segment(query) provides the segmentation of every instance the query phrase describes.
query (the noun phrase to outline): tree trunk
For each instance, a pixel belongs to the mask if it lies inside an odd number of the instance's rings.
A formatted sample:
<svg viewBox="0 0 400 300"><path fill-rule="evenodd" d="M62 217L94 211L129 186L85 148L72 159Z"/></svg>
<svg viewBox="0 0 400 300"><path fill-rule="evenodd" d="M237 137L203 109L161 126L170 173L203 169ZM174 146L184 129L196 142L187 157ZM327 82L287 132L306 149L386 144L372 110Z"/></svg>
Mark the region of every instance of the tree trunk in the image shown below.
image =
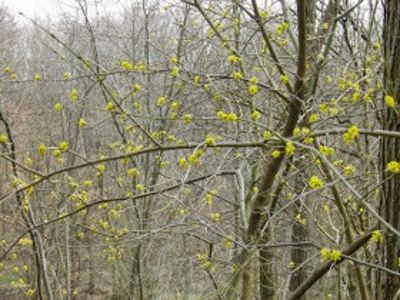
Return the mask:
<svg viewBox="0 0 400 300"><path fill-rule="evenodd" d="M384 94L393 97L398 101L400 100L400 0L386 0L384 10L384 29L383 33L384 47ZM400 176L391 174L385 171L388 161L400 161L400 139L391 137L381 137L380 152L381 172L383 181L381 197L380 210L382 217L398 230L400 229L400 214L399 210L400 200ZM382 264L387 268L394 270L398 270L398 257L400 257L400 250L398 240L393 234L387 233L384 240ZM388 273L380 273L380 299L392 299L400 287L400 278ZM384 107L382 114L382 126L384 130L400 131L400 118L398 112L392 108Z"/></svg>

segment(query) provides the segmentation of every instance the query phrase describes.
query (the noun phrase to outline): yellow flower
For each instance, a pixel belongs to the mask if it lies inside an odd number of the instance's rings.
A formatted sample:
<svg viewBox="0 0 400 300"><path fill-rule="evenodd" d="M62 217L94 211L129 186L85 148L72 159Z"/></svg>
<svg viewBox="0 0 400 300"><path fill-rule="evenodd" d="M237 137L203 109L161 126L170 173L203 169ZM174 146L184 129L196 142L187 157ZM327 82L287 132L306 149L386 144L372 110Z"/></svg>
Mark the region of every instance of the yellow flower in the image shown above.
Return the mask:
<svg viewBox="0 0 400 300"><path fill-rule="evenodd" d="M258 92L258 86L255 84L251 84L249 85L247 90L250 96L253 96L257 94Z"/></svg>
<svg viewBox="0 0 400 300"><path fill-rule="evenodd" d="M400 162L396 161L392 161L387 164L387 170L392 173L399 174L400 172Z"/></svg>
<svg viewBox="0 0 400 300"><path fill-rule="evenodd" d="M1 134L0 137L0 144L5 144L8 140L8 136L5 134Z"/></svg>
<svg viewBox="0 0 400 300"><path fill-rule="evenodd" d="M131 178L134 178L138 176L139 174L139 172L137 168L131 168L127 170L127 176Z"/></svg>
<svg viewBox="0 0 400 300"><path fill-rule="evenodd" d="M280 76L280 80L283 84L287 84L289 81L289 77L286 75L282 75Z"/></svg>
<svg viewBox="0 0 400 300"><path fill-rule="evenodd" d="M261 113L259 111L255 110L251 115L251 119L254 121L258 121L260 119L261 115Z"/></svg>
<svg viewBox="0 0 400 300"><path fill-rule="evenodd" d="M286 143L285 150L286 155L291 156L293 156L295 152L296 148L293 144L293 143L289 141Z"/></svg>
<svg viewBox="0 0 400 300"><path fill-rule="evenodd" d="M63 152L66 152L69 148L69 143L67 141L63 141L59 143L59 150Z"/></svg>
<svg viewBox="0 0 400 300"><path fill-rule="evenodd" d="M224 246L229 249L232 249L234 246L234 237L232 235L228 235L225 239Z"/></svg>
<svg viewBox="0 0 400 300"><path fill-rule="evenodd" d="M134 69L134 65L128 61L124 60L125 61L121 61L120 65L127 71L133 71Z"/></svg>
<svg viewBox="0 0 400 300"><path fill-rule="evenodd" d="M330 254L330 259L335 262L337 262L341 260L341 252L339 250L335 249L333 249Z"/></svg>
<svg viewBox="0 0 400 300"><path fill-rule="evenodd" d="M330 260L330 249L326 248L321 248L320 251L320 255L323 260Z"/></svg>
<svg viewBox="0 0 400 300"><path fill-rule="evenodd" d="M376 230L372 232L371 237L371 241L378 243L384 242L383 241L383 237L380 231L378 230Z"/></svg>
<svg viewBox="0 0 400 300"><path fill-rule="evenodd" d="M350 164L346 165L343 169L343 172L345 176L350 176L354 175L356 169L355 168L352 164Z"/></svg>
<svg viewBox="0 0 400 300"><path fill-rule="evenodd" d="M172 77L178 77L179 75L180 70L179 69L177 66L174 66L171 71L171 73L170 73Z"/></svg>
<svg viewBox="0 0 400 300"><path fill-rule="evenodd" d="M181 157L180 159L179 157L178 163L179 167L184 168L182 169L187 169L189 166L189 164L186 158L185 157Z"/></svg>
<svg viewBox="0 0 400 300"><path fill-rule="evenodd" d="M35 289L32 288L28 289L25 293L25 294L28 298L32 298L34 295L36 291Z"/></svg>
<svg viewBox="0 0 400 300"><path fill-rule="evenodd" d="M272 134L270 131L266 130L262 132L262 136L264 141L268 141L270 138L271 140Z"/></svg>
<svg viewBox="0 0 400 300"><path fill-rule="evenodd" d="M289 29L289 23L287 22L283 22L283 23L276 25L275 33L278 35L281 35L282 34Z"/></svg>
<svg viewBox="0 0 400 300"><path fill-rule="evenodd" d="M47 151L47 147L43 144L41 144L43 143L39 144L38 149L38 153L41 155L45 155Z"/></svg>
<svg viewBox="0 0 400 300"><path fill-rule="evenodd" d="M142 87L141 86L139 83L136 83L133 85L132 92L136 93L134 92L136 92L140 91Z"/></svg>
<svg viewBox="0 0 400 300"><path fill-rule="evenodd" d="M319 120L319 118L318 114L314 113L310 115L309 118L309 122L312 123L313 123Z"/></svg>
<svg viewBox="0 0 400 300"><path fill-rule="evenodd" d="M239 61L239 57L235 55L229 55L227 58L227 62L231 64L234 64L238 62Z"/></svg>
<svg viewBox="0 0 400 300"><path fill-rule="evenodd" d="M311 188L315 190L321 189L324 185L323 181L318 177L318 176L315 175L311 176L311 177L308 182Z"/></svg>
<svg viewBox="0 0 400 300"><path fill-rule="evenodd" d="M59 102L55 103L54 108L54 109L56 112L60 112L61 111L63 106L62 103Z"/></svg>
<svg viewBox="0 0 400 300"><path fill-rule="evenodd" d="M255 85L259 84L258 83L258 78L256 76L252 76L249 80L249 83Z"/></svg>
<svg viewBox="0 0 400 300"><path fill-rule="evenodd" d="M40 81L42 78L40 74L36 73L34 76L34 80L36 81Z"/></svg>
<svg viewBox="0 0 400 300"><path fill-rule="evenodd" d="M33 242L32 241L30 238L21 238L18 242L19 245L24 246L28 246L32 245Z"/></svg>
<svg viewBox="0 0 400 300"><path fill-rule="evenodd" d="M4 73L11 73L11 71L12 71L10 67L5 67L3 70Z"/></svg>
<svg viewBox="0 0 400 300"><path fill-rule="evenodd" d="M75 88L71 90L69 96L72 101L77 101L79 98L78 92Z"/></svg>
<svg viewBox="0 0 400 300"><path fill-rule="evenodd" d="M281 153L281 151L279 150L274 150L271 154L271 156L275 159L279 157L280 157Z"/></svg>
<svg viewBox="0 0 400 300"><path fill-rule="evenodd" d="M314 139L313 137L306 137L303 141L303 143L307 145L311 145L313 143Z"/></svg>
<svg viewBox="0 0 400 300"><path fill-rule="evenodd" d="M343 140L347 143L353 143L356 137L358 137L359 133L359 128L355 125L353 125L348 128L348 129L343 135Z"/></svg>
<svg viewBox="0 0 400 300"><path fill-rule="evenodd" d="M243 74L242 76L241 72L233 72L232 75L233 79L238 80L242 80L243 78Z"/></svg>
<svg viewBox="0 0 400 300"><path fill-rule="evenodd" d="M215 212L217 213L213 213L211 214L211 218L212 218L214 222L219 223L221 220L221 216L219 212Z"/></svg>
<svg viewBox="0 0 400 300"><path fill-rule="evenodd" d="M63 79L66 80L70 80L72 75L71 74L70 72L65 72L63 75Z"/></svg>
<svg viewBox="0 0 400 300"><path fill-rule="evenodd" d="M208 134L205 139L205 144L209 146L215 145L216 143L216 141L214 137Z"/></svg>
<svg viewBox="0 0 400 300"><path fill-rule="evenodd" d="M332 147L324 146L320 145L322 146L319 146L319 151L324 155L328 157L333 156L334 154L334 149Z"/></svg>
<svg viewBox="0 0 400 300"><path fill-rule="evenodd" d="M340 250L335 249L331 250L327 248L321 248L320 253L322 259L325 260L330 260L334 262L338 262L339 261L342 259Z"/></svg>
<svg viewBox="0 0 400 300"><path fill-rule="evenodd" d="M157 106L161 107L165 105L166 101L166 98L162 96L158 98L157 102Z"/></svg>
<svg viewBox="0 0 400 300"><path fill-rule="evenodd" d="M170 105L171 110L178 110L180 106L180 103L177 101L173 101Z"/></svg>
<svg viewBox="0 0 400 300"><path fill-rule="evenodd" d="M112 112L113 111L115 107L113 102L107 102L106 107L105 105L105 110L110 111L108 112Z"/></svg>
<svg viewBox="0 0 400 300"><path fill-rule="evenodd" d="M395 108L397 102L396 101L394 97L389 95L387 95L384 97L384 101L387 106L391 108Z"/></svg>
<svg viewBox="0 0 400 300"><path fill-rule="evenodd" d="M144 192L145 190L145 186L142 184L136 184L135 189L139 192Z"/></svg>
<svg viewBox="0 0 400 300"><path fill-rule="evenodd" d="M184 124L188 124L192 122L193 120L193 115L191 114L184 114L183 116L183 120Z"/></svg>
<svg viewBox="0 0 400 300"><path fill-rule="evenodd" d="M86 126L86 121L82 118L81 117L78 121L78 125L80 128L84 128L82 127Z"/></svg>

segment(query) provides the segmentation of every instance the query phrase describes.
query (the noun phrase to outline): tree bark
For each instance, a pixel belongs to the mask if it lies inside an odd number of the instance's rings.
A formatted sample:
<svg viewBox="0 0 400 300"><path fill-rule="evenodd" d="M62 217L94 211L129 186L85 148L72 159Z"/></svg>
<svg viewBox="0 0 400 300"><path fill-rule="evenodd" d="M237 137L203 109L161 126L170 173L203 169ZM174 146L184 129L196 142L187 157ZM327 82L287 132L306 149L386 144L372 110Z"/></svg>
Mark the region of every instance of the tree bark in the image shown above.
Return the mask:
<svg viewBox="0 0 400 300"><path fill-rule="evenodd" d="M400 99L400 0L386 0L384 6L384 27L383 31L384 51L384 95L393 96L398 102ZM380 161L381 165L382 183L380 210L382 217L398 230L400 229L400 212L398 208L400 204L400 176L391 174L385 171L388 161L400 161L400 139L385 136L381 138L380 151ZM393 234L387 233L384 240L382 262L385 267L394 270L398 269L398 257L400 257L400 248L397 238ZM392 299L400 288L400 278L387 273L380 273L380 290L382 299ZM385 130L400 131L400 121L399 112L384 105L382 116L382 128Z"/></svg>

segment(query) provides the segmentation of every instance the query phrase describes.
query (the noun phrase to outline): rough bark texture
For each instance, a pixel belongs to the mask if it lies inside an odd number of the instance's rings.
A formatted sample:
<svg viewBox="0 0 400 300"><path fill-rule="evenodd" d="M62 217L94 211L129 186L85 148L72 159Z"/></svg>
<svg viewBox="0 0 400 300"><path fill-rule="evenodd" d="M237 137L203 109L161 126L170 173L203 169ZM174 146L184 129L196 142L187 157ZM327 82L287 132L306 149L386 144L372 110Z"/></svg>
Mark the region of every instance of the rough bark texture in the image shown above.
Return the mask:
<svg viewBox="0 0 400 300"><path fill-rule="evenodd" d="M384 31L383 35L384 45L384 57L385 61L384 74L384 94L392 96L399 101L400 99L400 0L386 0L384 14ZM382 179L384 183L382 187L380 211L383 218L386 220L398 230L400 229L400 213L399 209L400 201L400 175L394 176L385 171L387 163L393 160L400 161L400 139L391 137L382 137L380 148L381 158L380 156ZM388 233L385 237L385 242L383 248L383 260L382 264L386 267L394 270L398 270L398 257L400 257L400 249L398 239L393 235ZM386 273L382 273L380 278L381 292L380 299L392 299L400 287L400 278ZM400 131L400 120L399 113L392 109L385 106L382 116L382 126L384 130Z"/></svg>

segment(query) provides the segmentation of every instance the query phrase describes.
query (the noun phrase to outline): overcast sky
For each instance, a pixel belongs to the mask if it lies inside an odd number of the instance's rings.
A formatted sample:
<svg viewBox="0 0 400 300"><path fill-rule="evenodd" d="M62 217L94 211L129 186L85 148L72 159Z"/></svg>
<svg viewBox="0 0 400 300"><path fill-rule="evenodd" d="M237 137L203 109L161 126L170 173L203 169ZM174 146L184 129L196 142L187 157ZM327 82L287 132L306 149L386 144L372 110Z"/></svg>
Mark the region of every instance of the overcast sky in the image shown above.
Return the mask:
<svg viewBox="0 0 400 300"><path fill-rule="evenodd" d="M10 9L12 13L22 12L27 15L31 17L38 16L44 17L47 15L55 15L55 8L58 0L2 0Z"/></svg>

